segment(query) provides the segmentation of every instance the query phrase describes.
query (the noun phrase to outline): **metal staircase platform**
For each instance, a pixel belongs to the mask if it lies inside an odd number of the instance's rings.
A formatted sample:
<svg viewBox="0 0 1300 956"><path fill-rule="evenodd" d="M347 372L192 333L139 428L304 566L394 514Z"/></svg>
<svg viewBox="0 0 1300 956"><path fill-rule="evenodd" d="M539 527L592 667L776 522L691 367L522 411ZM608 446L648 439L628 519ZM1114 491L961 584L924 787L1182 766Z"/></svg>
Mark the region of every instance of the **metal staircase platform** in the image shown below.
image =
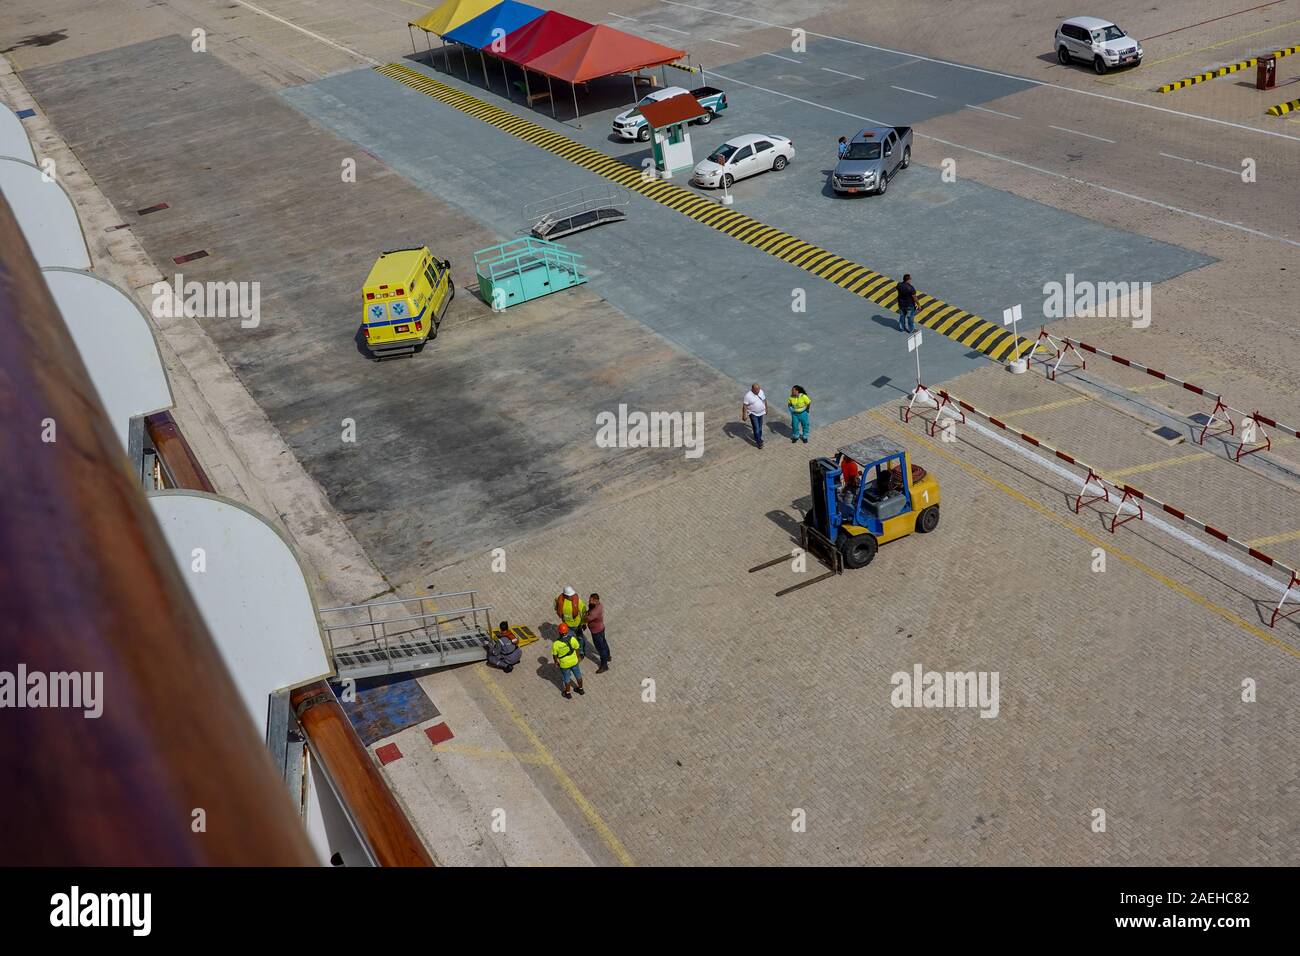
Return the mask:
<svg viewBox="0 0 1300 956"><path fill-rule="evenodd" d="M491 628L491 606L477 604L477 591L466 591L408 599L394 598L358 605L322 609L319 613L338 677L355 679L432 669L485 659Z"/></svg>
<svg viewBox="0 0 1300 956"><path fill-rule="evenodd" d="M626 193L618 192L611 186L579 187L524 206L524 217L530 224L531 234L540 239L555 239L609 222L626 220L630 198Z"/></svg>

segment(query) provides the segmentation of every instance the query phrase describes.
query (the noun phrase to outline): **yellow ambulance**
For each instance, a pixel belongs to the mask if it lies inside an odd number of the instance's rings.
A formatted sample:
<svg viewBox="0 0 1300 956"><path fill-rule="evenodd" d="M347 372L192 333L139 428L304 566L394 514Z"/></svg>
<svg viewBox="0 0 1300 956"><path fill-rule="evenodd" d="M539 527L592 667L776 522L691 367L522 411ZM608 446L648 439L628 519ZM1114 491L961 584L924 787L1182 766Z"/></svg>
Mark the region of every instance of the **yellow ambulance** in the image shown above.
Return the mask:
<svg viewBox="0 0 1300 956"><path fill-rule="evenodd" d="M378 257L363 287L363 314L362 331L366 345L375 359L415 353L430 337L436 337L438 327L455 293L449 261L435 258L428 248L423 246L385 252Z"/></svg>

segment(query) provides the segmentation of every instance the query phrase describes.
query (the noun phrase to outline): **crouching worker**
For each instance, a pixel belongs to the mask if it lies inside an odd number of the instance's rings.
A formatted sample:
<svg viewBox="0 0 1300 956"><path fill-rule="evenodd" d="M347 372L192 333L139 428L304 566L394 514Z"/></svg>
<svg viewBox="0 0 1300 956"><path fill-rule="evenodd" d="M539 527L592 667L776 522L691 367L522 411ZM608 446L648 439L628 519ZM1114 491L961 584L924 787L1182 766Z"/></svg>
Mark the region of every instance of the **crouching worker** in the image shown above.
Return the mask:
<svg viewBox="0 0 1300 956"><path fill-rule="evenodd" d="M558 628L559 635L552 645L552 653L555 664L560 669L563 682L562 695L567 699L572 699L571 689L575 689L579 695L585 694L579 662L580 654L580 646L579 639L571 633L567 625L561 623Z"/></svg>
<svg viewBox="0 0 1300 956"><path fill-rule="evenodd" d="M517 640L509 629L508 622L502 621L497 632L493 634L489 642L487 659L490 666L497 667L508 673L512 671L514 666L521 660L522 652Z"/></svg>

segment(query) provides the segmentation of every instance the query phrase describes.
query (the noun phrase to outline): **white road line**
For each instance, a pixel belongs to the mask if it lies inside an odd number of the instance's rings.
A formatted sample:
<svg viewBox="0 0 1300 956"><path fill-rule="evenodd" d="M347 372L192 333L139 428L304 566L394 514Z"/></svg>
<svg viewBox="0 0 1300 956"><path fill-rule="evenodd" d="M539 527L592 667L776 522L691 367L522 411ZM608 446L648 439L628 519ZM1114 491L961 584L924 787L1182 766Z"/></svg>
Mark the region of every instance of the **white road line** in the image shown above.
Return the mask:
<svg viewBox="0 0 1300 956"><path fill-rule="evenodd" d="M763 51L760 55L767 55L767 56L802 65L803 61Z"/></svg>
<svg viewBox="0 0 1300 956"><path fill-rule="evenodd" d="M980 111L1016 120L1021 120L1022 118L1014 115L970 104L966 104L966 108Z"/></svg>
<svg viewBox="0 0 1300 956"><path fill-rule="evenodd" d="M1049 126L1049 128L1068 133L1113 144L1117 141L1071 129L1057 126Z"/></svg>
<svg viewBox="0 0 1300 956"><path fill-rule="evenodd" d="M611 12L607 12L609 16L613 16L619 19L632 22L640 22L635 18L628 17L617 13Z"/></svg>
<svg viewBox="0 0 1300 956"><path fill-rule="evenodd" d="M1234 176L1240 176L1240 170L1236 170L1215 165L1192 159L1161 152L1160 156L1181 161L1191 164L1224 172Z"/></svg>
<svg viewBox="0 0 1300 956"><path fill-rule="evenodd" d="M914 129L914 138L930 140L939 144L966 151L994 160L1005 162L1049 177L1066 181L1145 204L1266 239L1280 242L1300 248L1300 241L1274 235L1239 224L1226 221L1103 185L1078 178L1011 158L919 132ZM893 125L881 120L839 109L727 76L715 70L709 70L711 74L732 83L751 88L820 109L866 122L884 125Z"/></svg>
<svg viewBox="0 0 1300 956"><path fill-rule="evenodd" d="M829 68L822 67L821 70L828 72L851 78L865 81L865 77L859 76Z"/></svg>
<svg viewBox="0 0 1300 956"><path fill-rule="evenodd" d="M652 23L644 22L643 27L663 30L686 36L691 36L688 32L674 28Z"/></svg>
<svg viewBox="0 0 1300 956"><path fill-rule="evenodd" d="M1154 105L1049 82L923 56L832 35L826 35L804 30L807 35L921 60L955 68L999 77L1035 86L1071 93L1099 98L1141 108L1293 141L1300 142L1300 136L1293 135ZM659 2L744 21L785 31L792 30L789 26L734 14L676 0L659 0Z"/></svg>
<svg viewBox="0 0 1300 956"><path fill-rule="evenodd" d="M905 92L923 96L928 98L937 99L936 95L926 93L894 85L891 85L891 88Z"/></svg>
<svg viewBox="0 0 1300 956"><path fill-rule="evenodd" d="M234 2L270 19L274 20L329 46L346 53L370 65L378 65L379 61L359 52L304 28L254 5L246 0L234 0Z"/></svg>
<svg viewBox="0 0 1300 956"><path fill-rule="evenodd" d="M707 42L709 42L738 48L741 45L727 41L722 41L717 39L711 38L707 38Z"/></svg>

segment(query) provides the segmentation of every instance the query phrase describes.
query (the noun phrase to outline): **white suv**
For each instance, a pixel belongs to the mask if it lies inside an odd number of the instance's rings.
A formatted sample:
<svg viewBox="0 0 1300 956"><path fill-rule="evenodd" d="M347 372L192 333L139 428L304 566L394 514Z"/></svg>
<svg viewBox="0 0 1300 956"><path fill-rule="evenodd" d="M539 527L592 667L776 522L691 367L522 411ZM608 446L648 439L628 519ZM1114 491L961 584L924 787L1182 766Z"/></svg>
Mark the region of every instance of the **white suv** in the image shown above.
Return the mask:
<svg viewBox="0 0 1300 956"><path fill-rule="evenodd" d="M1108 69L1119 66L1139 66L1144 52L1137 40L1128 36L1120 27L1106 20L1093 17L1076 17L1064 20L1055 33L1055 45L1059 62L1067 66L1073 59L1091 63L1097 75L1105 74Z"/></svg>

